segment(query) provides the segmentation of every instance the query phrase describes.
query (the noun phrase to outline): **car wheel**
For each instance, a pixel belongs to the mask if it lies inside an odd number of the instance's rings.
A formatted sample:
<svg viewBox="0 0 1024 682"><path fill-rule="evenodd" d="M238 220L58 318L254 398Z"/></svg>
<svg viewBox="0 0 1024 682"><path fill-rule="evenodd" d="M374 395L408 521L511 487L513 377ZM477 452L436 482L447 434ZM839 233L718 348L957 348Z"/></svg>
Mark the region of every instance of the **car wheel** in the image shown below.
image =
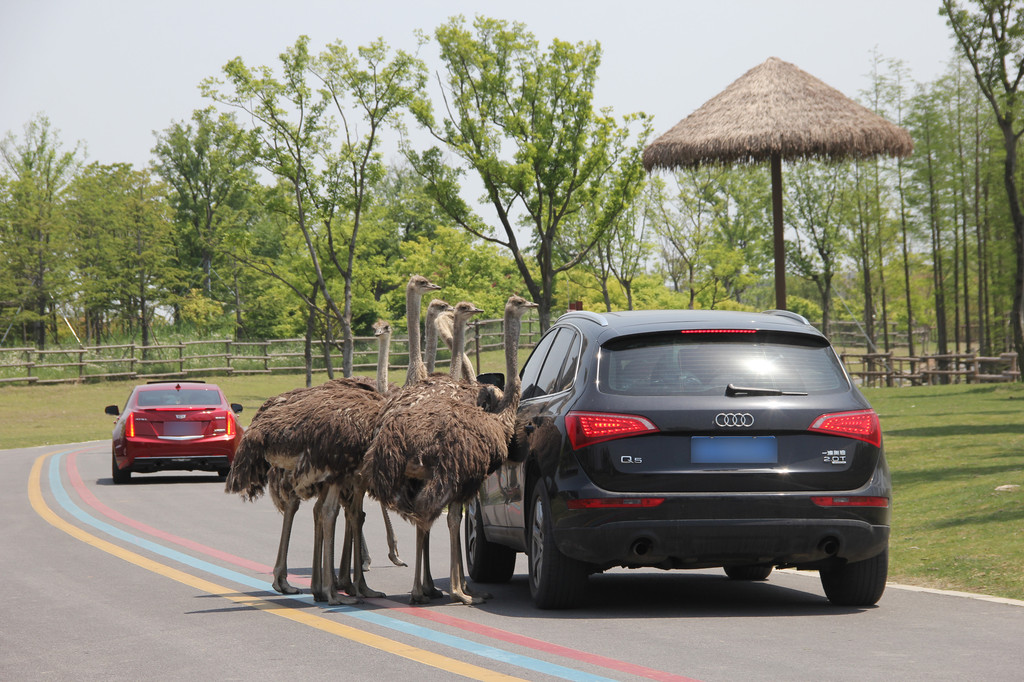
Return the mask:
<svg viewBox="0 0 1024 682"><path fill-rule="evenodd" d="M115 484L122 484L129 483L131 479L131 469L120 469L117 464L116 458L112 455L112 479Z"/></svg>
<svg viewBox="0 0 1024 682"><path fill-rule="evenodd" d="M729 566L724 568L725 573L731 580L746 581L762 581L767 580L773 569L772 565L744 565L740 566Z"/></svg>
<svg viewBox="0 0 1024 682"><path fill-rule="evenodd" d="M577 606L586 594L587 572L584 564L561 554L554 541L548 496L541 480L535 486L531 501L530 535L528 542L529 585L535 605L542 609L562 609Z"/></svg>
<svg viewBox="0 0 1024 682"><path fill-rule="evenodd" d="M468 576L476 582L487 583L501 583L508 582L514 573L517 552L509 547L488 541L484 534L482 512L478 497L467 505L465 524L466 561Z"/></svg>
<svg viewBox="0 0 1024 682"><path fill-rule="evenodd" d="M877 603L884 591L887 578L888 562L888 547L877 556L866 560L846 564L838 568L820 571L820 579L826 595L831 603L841 606L869 606Z"/></svg>

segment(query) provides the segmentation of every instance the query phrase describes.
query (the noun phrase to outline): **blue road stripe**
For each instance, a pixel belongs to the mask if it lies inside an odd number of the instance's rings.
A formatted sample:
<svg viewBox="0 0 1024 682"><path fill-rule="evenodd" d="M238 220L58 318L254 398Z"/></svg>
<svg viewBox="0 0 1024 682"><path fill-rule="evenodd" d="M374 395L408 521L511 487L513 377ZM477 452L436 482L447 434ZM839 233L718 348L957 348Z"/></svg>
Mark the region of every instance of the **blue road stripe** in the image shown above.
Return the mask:
<svg viewBox="0 0 1024 682"><path fill-rule="evenodd" d="M324 610L337 613L443 645L453 647L472 654L566 680L594 682L613 682L612 678L602 677L476 642L457 636L441 633L422 626L386 616L376 612L349 606L340 606ZM49 469L49 482L52 493L60 506L81 522L114 537L164 557L244 586L277 596L270 583L205 561L125 531L93 516L75 504L67 493L60 475L60 465L67 452L58 452L51 457ZM316 604L310 595L289 595L287 599L296 599Z"/></svg>

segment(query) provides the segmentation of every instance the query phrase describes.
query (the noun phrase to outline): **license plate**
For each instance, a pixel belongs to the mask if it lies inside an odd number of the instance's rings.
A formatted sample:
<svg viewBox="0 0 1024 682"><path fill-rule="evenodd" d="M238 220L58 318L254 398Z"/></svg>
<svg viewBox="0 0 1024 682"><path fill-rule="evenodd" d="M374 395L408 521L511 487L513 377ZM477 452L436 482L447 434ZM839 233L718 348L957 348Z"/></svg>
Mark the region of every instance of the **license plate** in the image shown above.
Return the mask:
<svg viewBox="0 0 1024 682"><path fill-rule="evenodd" d="M165 436L192 436L202 434L203 430L203 422L195 421L186 421L184 422L165 422L163 432Z"/></svg>
<svg viewBox="0 0 1024 682"><path fill-rule="evenodd" d="M693 436L691 440L691 463L696 464L774 464L778 462L777 441L774 436Z"/></svg>

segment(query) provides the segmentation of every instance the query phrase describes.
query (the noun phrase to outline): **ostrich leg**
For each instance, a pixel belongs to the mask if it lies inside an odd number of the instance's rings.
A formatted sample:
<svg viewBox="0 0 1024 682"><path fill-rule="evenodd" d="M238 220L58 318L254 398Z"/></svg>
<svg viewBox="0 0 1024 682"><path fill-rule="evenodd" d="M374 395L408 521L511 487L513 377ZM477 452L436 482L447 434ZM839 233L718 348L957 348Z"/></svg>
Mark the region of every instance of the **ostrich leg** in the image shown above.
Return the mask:
<svg viewBox="0 0 1024 682"><path fill-rule="evenodd" d="M488 593L480 592L473 592L468 588L464 574L460 533L463 510L462 503L453 503L449 505L448 517L447 521L450 535L450 568L451 598L468 605L483 603L492 596Z"/></svg>
<svg viewBox="0 0 1024 682"><path fill-rule="evenodd" d="M290 585L287 579L287 557L294 516L300 505L299 497L293 497L288 500L288 505L283 514L282 526L277 556L274 567L274 579L273 586L274 590L282 594L298 594L300 590Z"/></svg>
<svg viewBox="0 0 1024 682"><path fill-rule="evenodd" d="M321 531L314 534L319 536L319 542L315 541L313 574L313 593L315 601L326 601L331 605L352 605L359 602L358 598L341 595L337 592L333 567L334 561L334 547L337 517L341 508L340 499L340 485L333 483L326 485L317 502L320 507L317 519Z"/></svg>
<svg viewBox="0 0 1024 682"><path fill-rule="evenodd" d="M429 599L443 597L443 592L435 587L430 568L429 562L430 548L430 529L428 528L424 532L422 559L423 572L422 573L422 593Z"/></svg>
<svg viewBox="0 0 1024 682"><path fill-rule="evenodd" d="M426 542L427 532L417 525L416 530L416 543L414 565L414 580L411 594L410 603L415 604L428 604L431 598L424 594L424 590L422 582L422 570L424 553Z"/></svg>
<svg viewBox="0 0 1024 682"><path fill-rule="evenodd" d="M335 584L337 590L347 592L353 595L353 583L351 578L352 556L353 554L352 549L353 529L352 525L348 520L348 513L346 513L346 521L342 547L342 552ZM364 571L368 570L369 560L364 542L362 547L363 555L362 566Z"/></svg>
<svg viewBox="0 0 1024 682"><path fill-rule="evenodd" d="M382 502L380 506L383 516L386 529L388 548L389 546L389 558L394 565L403 567L408 565L398 557L397 543L392 523L386 507ZM367 559L367 566L369 562Z"/></svg>
<svg viewBox="0 0 1024 682"><path fill-rule="evenodd" d="M362 526L365 515L363 511L363 501L366 493L361 489L349 492L352 497L345 499L346 525L352 527L352 586L349 593L354 596L365 597L382 597L387 596L382 592L374 590L367 586L362 568L363 563L362 556L362 545L356 539L362 537Z"/></svg>

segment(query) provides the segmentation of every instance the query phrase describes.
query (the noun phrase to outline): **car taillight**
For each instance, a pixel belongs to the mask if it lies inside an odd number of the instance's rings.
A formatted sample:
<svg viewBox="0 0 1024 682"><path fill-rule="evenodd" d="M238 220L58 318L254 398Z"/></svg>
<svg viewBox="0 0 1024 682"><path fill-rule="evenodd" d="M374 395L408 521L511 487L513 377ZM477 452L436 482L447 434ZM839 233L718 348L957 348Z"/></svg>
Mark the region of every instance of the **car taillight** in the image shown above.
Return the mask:
<svg viewBox="0 0 1024 682"><path fill-rule="evenodd" d="M659 506L666 500L662 497L643 497L617 498L614 497L610 498L595 498L575 499L567 501L567 506L569 510L590 509L633 508L647 508Z"/></svg>
<svg viewBox="0 0 1024 682"><path fill-rule="evenodd" d="M231 436L235 435L235 421L233 415L229 412L225 413L226 425L226 435Z"/></svg>
<svg viewBox="0 0 1024 682"><path fill-rule="evenodd" d="M566 431L573 449L576 449L604 441L648 433L657 432L658 428L647 418L635 415L577 412L571 412L566 415L565 420Z"/></svg>
<svg viewBox="0 0 1024 682"><path fill-rule="evenodd" d="M877 496L814 496L810 498L814 504L824 507L874 507L885 508L889 507L889 498Z"/></svg>
<svg viewBox="0 0 1024 682"><path fill-rule="evenodd" d="M816 418L808 428L808 430L826 434L852 437L869 443L877 447L881 446L881 432L878 416L873 409L849 412L824 414Z"/></svg>
<svg viewBox="0 0 1024 682"><path fill-rule="evenodd" d="M126 429L127 433L127 437L131 438L135 436L135 416L134 411L128 415Z"/></svg>

